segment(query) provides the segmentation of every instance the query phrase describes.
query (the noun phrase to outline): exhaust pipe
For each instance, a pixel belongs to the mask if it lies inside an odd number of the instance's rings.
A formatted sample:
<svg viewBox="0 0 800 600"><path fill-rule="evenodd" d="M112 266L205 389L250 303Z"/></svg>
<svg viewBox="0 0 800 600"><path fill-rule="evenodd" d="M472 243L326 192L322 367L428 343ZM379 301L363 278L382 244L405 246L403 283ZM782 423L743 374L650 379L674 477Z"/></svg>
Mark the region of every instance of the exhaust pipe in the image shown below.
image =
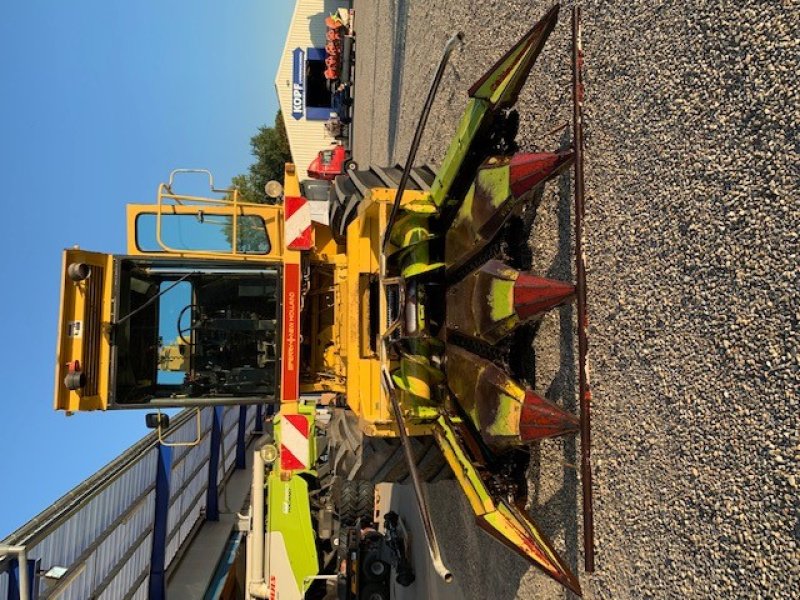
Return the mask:
<svg viewBox="0 0 800 600"><path fill-rule="evenodd" d="M266 463L261 453L261 448L271 441L270 436L264 435L256 443L253 464L253 475L251 493L251 528L248 546L252 554L249 565L247 592L251 597L262 599L269 599L269 587L265 577L265 525L264 502L265 475Z"/></svg>

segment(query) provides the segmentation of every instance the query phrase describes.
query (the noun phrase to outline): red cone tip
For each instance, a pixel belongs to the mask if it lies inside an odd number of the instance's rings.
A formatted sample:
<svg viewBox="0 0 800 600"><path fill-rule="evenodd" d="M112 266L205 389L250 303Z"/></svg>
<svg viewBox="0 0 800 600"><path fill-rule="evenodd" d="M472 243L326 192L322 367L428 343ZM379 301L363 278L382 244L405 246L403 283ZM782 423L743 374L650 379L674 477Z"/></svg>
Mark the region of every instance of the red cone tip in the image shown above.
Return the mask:
<svg viewBox="0 0 800 600"><path fill-rule="evenodd" d="M556 153L523 153L514 155L510 164L510 175L509 179L511 191L518 198L545 181L558 174L572 163L574 153L570 150Z"/></svg>
<svg viewBox="0 0 800 600"><path fill-rule="evenodd" d="M525 442L574 433L579 430L579 422L578 418L549 401L527 389L521 412L520 423L520 437Z"/></svg>
<svg viewBox="0 0 800 600"><path fill-rule="evenodd" d="M571 284L551 279L538 277L525 273L520 273L514 285L514 308L521 321L538 314L543 313L572 299L575 293L575 287Z"/></svg>

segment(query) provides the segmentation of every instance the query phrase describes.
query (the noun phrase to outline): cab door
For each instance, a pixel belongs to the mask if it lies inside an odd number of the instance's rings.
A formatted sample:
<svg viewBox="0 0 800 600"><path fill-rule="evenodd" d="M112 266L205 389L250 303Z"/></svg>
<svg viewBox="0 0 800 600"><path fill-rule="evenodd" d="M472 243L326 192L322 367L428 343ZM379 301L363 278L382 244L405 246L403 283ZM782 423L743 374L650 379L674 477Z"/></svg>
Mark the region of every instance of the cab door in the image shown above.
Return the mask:
<svg viewBox="0 0 800 600"><path fill-rule="evenodd" d="M54 405L56 410L68 411L106 409L108 401L108 369L110 350L109 330L107 326L110 321L113 280L113 259L112 255L73 248L63 251L60 309L57 340Z"/></svg>

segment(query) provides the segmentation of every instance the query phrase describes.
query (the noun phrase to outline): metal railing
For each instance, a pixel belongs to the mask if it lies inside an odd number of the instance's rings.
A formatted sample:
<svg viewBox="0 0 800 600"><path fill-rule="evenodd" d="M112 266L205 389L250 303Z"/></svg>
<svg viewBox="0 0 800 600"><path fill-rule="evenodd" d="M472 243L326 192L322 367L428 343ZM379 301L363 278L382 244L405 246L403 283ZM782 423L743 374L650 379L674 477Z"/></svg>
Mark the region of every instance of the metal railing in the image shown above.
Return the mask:
<svg viewBox="0 0 800 600"><path fill-rule="evenodd" d="M157 434L152 432L0 543L0 598L5 598L12 579L10 569L17 558L20 576L14 577L21 598L28 598L39 587L38 598L74 598L101 591L122 597L141 596L149 573L149 546L144 558L141 550L152 529L155 511L154 494L159 443ZM200 472L208 469L213 407L202 410L202 438L199 446L178 447L170 466L174 481L170 505L181 501L180 516L167 533L175 551L167 560L167 570L192 537L186 525L186 517L201 522L208 483L208 478L204 475L198 492L197 479ZM239 406L224 407L222 433L227 439L219 471L215 474L220 494L235 467L236 432L239 422ZM173 417L171 426L161 435L180 440L195 433L195 410L188 409ZM243 422L246 440L256 426L255 407L250 406ZM31 590L28 570L32 561L39 561L34 577L35 586ZM184 472L184 461L192 452L192 472ZM129 581L119 575L124 569L133 574Z"/></svg>

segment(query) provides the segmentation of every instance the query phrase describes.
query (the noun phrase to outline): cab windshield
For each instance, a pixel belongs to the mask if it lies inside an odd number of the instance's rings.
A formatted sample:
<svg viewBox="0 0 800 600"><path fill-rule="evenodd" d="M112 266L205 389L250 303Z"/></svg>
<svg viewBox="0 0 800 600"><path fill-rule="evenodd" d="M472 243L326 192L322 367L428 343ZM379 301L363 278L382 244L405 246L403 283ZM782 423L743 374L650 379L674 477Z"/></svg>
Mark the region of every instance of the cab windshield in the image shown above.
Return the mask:
<svg viewBox="0 0 800 600"><path fill-rule="evenodd" d="M130 259L121 261L117 282L116 324L112 333L113 345L112 375L117 404L179 406L209 403L228 398L233 403L246 399L268 401L276 395L278 315L278 269L274 267L226 268L217 262L212 266L202 263L174 266L156 261L139 261Z"/></svg>

